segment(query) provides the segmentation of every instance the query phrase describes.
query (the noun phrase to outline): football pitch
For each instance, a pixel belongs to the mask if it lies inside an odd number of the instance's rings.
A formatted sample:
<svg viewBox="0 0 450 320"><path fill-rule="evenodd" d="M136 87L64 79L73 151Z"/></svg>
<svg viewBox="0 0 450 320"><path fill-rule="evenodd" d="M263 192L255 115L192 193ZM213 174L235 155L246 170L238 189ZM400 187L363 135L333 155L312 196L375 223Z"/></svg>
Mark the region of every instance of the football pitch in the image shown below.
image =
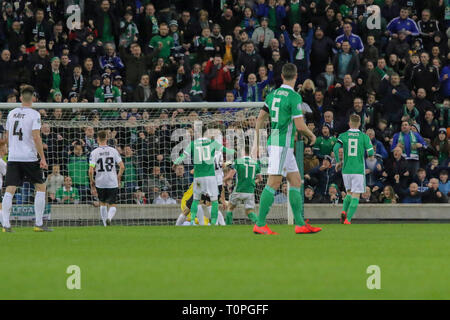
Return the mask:
<svg viewBox="0 0 450 320"><path fill-rule="evenodd" d="M450 299L450 224L354 224L350 226L334 224L320 225L325 230L315 235L295 235L292 226L274 224L272 230L279 232L278 236L253 235L251 226L236 225L224 227L186 227L164 226L142 227L57 227L53 233L34 233L31 228L16 228L13 234L0 233L0 299L251 299ZM65 284L71 275L65 272L70 264L80 267L81 290L69 290ZM367 279L372 275L366 272L370 265L379 266L381 289L368 290Z"/></svg>

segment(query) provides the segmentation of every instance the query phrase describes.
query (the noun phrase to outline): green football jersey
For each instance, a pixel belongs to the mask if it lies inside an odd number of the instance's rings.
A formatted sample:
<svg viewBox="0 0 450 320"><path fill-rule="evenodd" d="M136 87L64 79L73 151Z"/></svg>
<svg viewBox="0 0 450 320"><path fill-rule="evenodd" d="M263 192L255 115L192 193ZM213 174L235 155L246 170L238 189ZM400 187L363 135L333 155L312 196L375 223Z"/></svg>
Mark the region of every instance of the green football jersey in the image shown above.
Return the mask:
<svg viewBox="0 0 450 320"><path fill-rule="evenodd" d="M302 97L289 86L283 84L281 87L275 90L268 95L265 101L265 105L266 111L268 111L270 115L271 127L272 131L268 141L268 146L276 146L294 148L294 139L296 131L295 125L293 120L294 118L303 116L301 107L302 101Z"/></svg>
<svg viewBox="0 0 450 320"><path fill-rule="evenodd" d="M216 141L205 138L201 138L191 142L184 152L187 155L193 155L194 173L194 178L201 177L211 176L215 176L215 167L214 158L216 151L225 151L225 147Z"/></svg>
<svg viewBox="0 0 450 320"><path fill-rule="evenodd" d="M234 191L241 193L254 193L255 185L256 187L255 180L256 175L260 174L261 170L259 161L255 160L248 156L244 156L244 157L236 159L232 167L232 168L236 170L236 185Z"/></svg>
<svg viewBox="0 0 450 320"><path fill-rule="evenodd" d="M365 152L367 151L368 155L370 156L374 155L374 150L371 142L369 136L357 129L351 129L339 135L338 142L343 148L344 153L343 154L344 157L343 162L342 174L360 174L365 175Z"/></svg>

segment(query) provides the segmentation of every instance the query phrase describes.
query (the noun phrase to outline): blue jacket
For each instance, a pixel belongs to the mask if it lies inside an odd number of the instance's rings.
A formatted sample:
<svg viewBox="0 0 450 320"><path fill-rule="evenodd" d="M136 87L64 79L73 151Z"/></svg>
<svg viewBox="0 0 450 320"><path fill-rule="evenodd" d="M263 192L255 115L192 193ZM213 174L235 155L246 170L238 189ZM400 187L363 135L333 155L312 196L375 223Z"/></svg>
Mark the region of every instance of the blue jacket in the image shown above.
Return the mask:
<svg viewBox="0 0 450 320"><path fill-rule="evenodd" d="M271 82L273 78L273 71L268 71L268 77L266 80L259 82L255 83L258 89L256 100L252 100L251 102L258 102L262 101L262 94L263 88ZM251 100L247 100L248 92L250 90L251 90L246 82L244 82L244 73L241 73L240 76L239 81L239 85L241 89L242 93L242 102L246 102Z"/></svg>
<svg viewBox="0 0 450 320"><path fill-rule="evenodd" d="M404 154L406 155L405 158L407 160L411 158L411 143L409 134L405 134L404 137L405 149ZM417 142L422 144L424 149L425 147L426 149L427 145L426 143L419 133L413 132L416 138ZM391 151L393 151L397 145L400 133L396 133L393 138L393 142L391 147Z"/></svg>
<svg viewBox="0 0 450 320"><path fill-rule="evenodd" d="M402 201L402 203L422 203L422 201L420 193L419 193L415 196L410 196L412 195L405 196L405 197Z"/></svg>
<svg viewBox="0 0 450 320"><path fill-rule="evenodd" d="M359 36L352 33L348 38L345 34L339 35L335 40L336 43L341 43L345 40L349 41L350 45L353 50L358 50L360 54L361 53L364 51L364 45L360 37ZM336 54L337 51L338 50L334 50Z"/></svg>
<svg viewBox="0 0 450 320"><path fill-rule="evenodd" d="M309 29L305 39L304 40L305 44L304 45L305 57L308 69L309 69L310 59L310 54L312 46L313 38L314 33L312 28L310 29ZM294 63L295 57L295 55L297 48L293 46L293 44L287 31L285 30L283 33L284 38L286 47L289 53L289 58L291 63Z"/></svg>
<svg viewBox="0 0 450 320"><path fill-rule="evenodd" d="M441 182L439 182L439 191L441 191L444 195L448 195L448 194L450 191L450 180L448 180L445 184Z"/></svg>
<svg viewBox="0 0 450 320"><path fill-rule="evenodd" d="M409 18L405 19L401 19L400 16L395 18L390 21L386 28L391 34L396 34L400 31L403 30L410 31L412 36L419 36L419 30L417 25L413 19Z"/></svg>
<svg viewBox="0 0 450 320"><path fill-rule="evenodd" d="M447 65L442 69L440 77L441 87L441 91L443 96L446 97L450 97L450 65ZM446 73L448 76L449 77L445 80L443 80L443 78Z"/></svg>
<svg viewBox="0 0 450 320"><path fill-rule="evenodd" d="M338 181L338 176L340 173L336 172L335 167L336 166L332 166L331 168L321 171L319 170L320 166L320 165L310 170L312 171L309 172L310 177L314 177L318 180L317 191L320 195L327 195L329 186L333 183L337 183Z"/></svg>
<svg viewBox="0 0 450 320"><path fill-rule="evenodd" d="M255 4L254 8L255 16L259 18L266 17L268 16L269 8L266 4Z"/></svg>
<svg viewBox="0 0 450 320"><path fill-rule="evenodd" d="M384 143L382 143L376 139L375 138L372 142L372 143L376 148L376 153L380 155L381 155L382 159L386 159L389 156L383 144Z"/></svg>

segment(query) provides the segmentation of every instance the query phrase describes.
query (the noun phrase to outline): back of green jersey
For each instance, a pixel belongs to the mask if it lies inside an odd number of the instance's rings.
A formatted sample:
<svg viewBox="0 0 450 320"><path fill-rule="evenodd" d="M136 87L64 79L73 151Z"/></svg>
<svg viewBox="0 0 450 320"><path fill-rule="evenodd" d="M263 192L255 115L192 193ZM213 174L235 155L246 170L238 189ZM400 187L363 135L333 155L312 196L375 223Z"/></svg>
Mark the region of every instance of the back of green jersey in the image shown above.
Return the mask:
<svg viewBox="0 0 450 320"><path fill-rule="evenodd" d="M201 138L191 142L189 146L184 153L188 154L193 155L194 173L194 177L215 176L215 172L214 157L216 150L220 150L221 145L217 142L206 138Z"/></svg>
<svg viewBox="0 0 450 320"><path fill-rule="evenodd" d="M357 129L351 129L346 132L339 135L338 142L342 145L344 153L344 159L342 171L343 174L360 174L365 175L365 151L370 152L373 148L369 137L364 133Z"/></svg>
<svg viewBox="0 0 450 320"><path fill-rule="evenodd" d="M248 156L246 156L235 160L233 167L236 171L236 177L237 181L235 189L235 192L244 193L254 193L255 185L255 179L256 175L260 174L261 170L259 162L255 160Z"/></svg>
<svg viewBox="0 0 450 320"><path fill-rule="evenodd" d="M303 116L301 107L302 103L302 97L289 86L283 85L281 87L275 90L266 97L265 106L269 111L272 131L268 141L268 146L276 146L294 148L294 138L296 130L293 120L294 118Z"/></svg>

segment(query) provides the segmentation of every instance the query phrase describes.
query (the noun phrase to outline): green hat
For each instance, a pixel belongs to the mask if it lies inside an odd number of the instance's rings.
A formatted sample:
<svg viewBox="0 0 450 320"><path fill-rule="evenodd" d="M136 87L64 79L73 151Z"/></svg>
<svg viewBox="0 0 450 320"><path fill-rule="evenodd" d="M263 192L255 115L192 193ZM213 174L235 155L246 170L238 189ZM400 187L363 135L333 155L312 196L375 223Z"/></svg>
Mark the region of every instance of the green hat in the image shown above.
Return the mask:
<svg viewBox="0 0 450 320"><path fill-rule="evenodd" d="M53 98L57 95L61 95L62 97L62 94L60 90L59 89L55 89L52 94L52 98Z"/></svg>
<svg viewBox="0 0 450 320"><path fill-rule="evenodd" d="M337 184L333 183L332 184L331 183L329 187L334 187L337 191L338 193L339 191L339 189Z"/></svg>

